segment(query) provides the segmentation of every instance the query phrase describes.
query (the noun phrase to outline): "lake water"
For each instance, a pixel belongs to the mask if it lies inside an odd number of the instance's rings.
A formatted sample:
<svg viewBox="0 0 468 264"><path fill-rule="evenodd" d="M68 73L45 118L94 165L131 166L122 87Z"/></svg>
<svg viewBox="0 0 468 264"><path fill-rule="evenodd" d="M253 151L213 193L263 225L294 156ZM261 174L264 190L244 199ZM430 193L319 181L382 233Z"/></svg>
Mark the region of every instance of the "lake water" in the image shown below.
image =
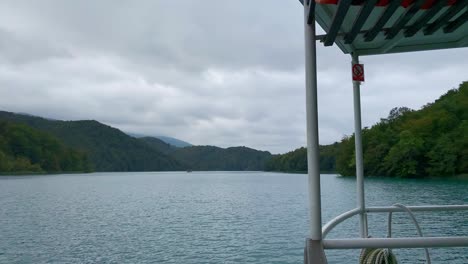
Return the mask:
<svg viewBox="0 0 468 264"><path fill-rule="evenodd" d="M307 175L257 172L179 172L159 173L98 173L90 174L0 177L0 263L302 263L304 240L308 233ZM399 202L410 205L441 204L468 204L468 181L414 180L388 179L366 179L366 197L368 205L384 206ZM355 179L322 174L324 221L355 207ZM435 213L416 213L426 236L468 235L468 214L464 212ZM468 263L468 248L431 249L432 263ZM416 232L406 215L397 212L394 216L394 236L416 236ZM357 263L358 250L328 250L327 255L329 263ZM387 214L370 215L370 234L374 237L385 236ZM352 237L358 235L357 220L353 218L330 233L329 237ZM394 251L402 263L424 263L424 253L422 249Z"/></svg>

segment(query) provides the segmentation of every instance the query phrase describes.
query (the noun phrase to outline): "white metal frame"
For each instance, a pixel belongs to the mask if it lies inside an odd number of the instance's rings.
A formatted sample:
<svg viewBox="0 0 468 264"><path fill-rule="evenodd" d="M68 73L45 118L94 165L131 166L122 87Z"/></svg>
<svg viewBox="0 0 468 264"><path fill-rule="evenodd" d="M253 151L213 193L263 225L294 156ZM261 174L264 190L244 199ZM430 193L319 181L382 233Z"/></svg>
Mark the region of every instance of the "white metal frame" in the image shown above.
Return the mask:
<svg viewBox="0 0 468 264"><path fill-rule="evenodd" d="M361 213L360 208L355 208L344 213L330 220L327 224L323 226L322 231L322 236L323 240L337 225L352 217ZM438 206L408 206L407 208L414 212L418 212L429 211L433 212L438 211L461 211L468 210L468 205L440 205ZM383 213L404 212L404 209L394 206L389 206L385 207L367 207L365 210L366 213ZM468 239L466 244L468 247ZM465 237L466 240L468 237Z"/></svg>
<svg viewBox="0 0 468 264"><path fill-rule="evenodd" d="M354 115L355 137L355 145L356 171L357 193L357 204L359 211L360 216L359 218L360 234L362 238L367 238L368 234L367 218L365 210L364 178L363 167L363 160L362 137L361 113L360 92L360 81L353 81L353 97ZM352 54L352 64L359 64L359 58L356 54Z"/></svg>
<svg viewBox="0 0 468 264"><path fill-rule="evenodd" d="M365 202L361 122L360 82L353 82L354 117L355 133L356 168L357 196L357 208L353 209L338 216L322 227L319 161L318 109L317 84L316 40L318 40L315 28L315 0L304 0L304 20L305 54L306 100L307 142L308 186L310 214L310 236L306 241L304 256L304 264L321 264L328 263L323 249L348 249L371 248L419 248L442 247L468 247L468 237L446 237L368 238L367 213L387 213L404 211L399 207L395 206L385 207L366 207ZM329 232L340 223L356 215L359 215L360 239L324 239ZM444 205L442 206L413 206L405 207L412 211L443 211L468 210L468 205ZM359 63L359 58L357 54L352 54L352 63Z"/></svg>
<svg viewBox="0 0 468 264"><path fill-rule="evenodd" d="M314 13L314 4L313 0L306 0L304 3L304 17L305 57L306 97L307 144L308 183L310 222L310 237L306 240L306 244L304 252L304 263L315 263L320 264L327 263L322 243L322 233L321 229L322 225L321 208L320 174L319 167L319 145L318 122L317 78L316 47L316 35ZM310 16L312 16L311 24L308 23Z"/></svg>
<svg viewBox="0 0 468 264"><path fill-rule="evenodd" d="M307 154L308 176L308 186L310 213L310 238L313 240L322 240L322 235L321 228L322 224L321 213L321 201L319 161L319 145L318 122L317 77L316 50L315 27L315 23L308 25L309 9L313 5L309 3L309 5L304 4L305 41L305 59L306 95L306 109L307 131ZM308 3L313 1L309 0Z"/></svg>

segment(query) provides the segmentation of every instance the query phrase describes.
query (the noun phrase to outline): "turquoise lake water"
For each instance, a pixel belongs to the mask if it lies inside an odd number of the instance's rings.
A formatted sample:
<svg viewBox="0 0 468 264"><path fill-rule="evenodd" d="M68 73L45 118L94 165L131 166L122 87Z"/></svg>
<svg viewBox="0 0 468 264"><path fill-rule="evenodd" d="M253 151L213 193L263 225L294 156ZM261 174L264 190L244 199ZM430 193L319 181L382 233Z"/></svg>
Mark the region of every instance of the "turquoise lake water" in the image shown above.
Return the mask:
<svg viewBox="0 0 468 264"><path fill-rule="evenodd" d="M307 176L299 174L248 172L159 172L155 173L97 173L89 174L0 177L0 263L280 263L303 263L303 243L308 233ZM366 179L366 204L373 206L386 206L399 202L407 205L448 204L468 204L468 181L377 179ZM355 207L355 179L322 174L324 222L345 211ZM468 235L468 212L451 212L447 213L416 213L425 236ZM433 263L468 263L468 248L430 249ZM394 217L393 226L394 236L417 236L416 232L407 216L398 212ZM328 250L327 255L329 263L357 263L358 250ZM425 263L423 249L394 250L401 263ZM386 214L369 215L370 233L373 237L386 236ZM353 218L330 233L329 237L358 237L357 220Z"/></svg>

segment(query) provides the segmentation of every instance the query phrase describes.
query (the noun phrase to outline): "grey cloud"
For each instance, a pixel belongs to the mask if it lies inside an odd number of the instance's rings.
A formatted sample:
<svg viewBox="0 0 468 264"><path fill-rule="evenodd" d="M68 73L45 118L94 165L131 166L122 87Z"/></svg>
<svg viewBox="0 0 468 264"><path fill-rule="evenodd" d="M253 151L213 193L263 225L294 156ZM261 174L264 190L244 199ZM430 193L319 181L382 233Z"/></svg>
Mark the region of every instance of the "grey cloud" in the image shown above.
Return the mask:
<svg viewBox="0 0 468 264"><path fill-rule="evenodd" d="M192 0L183 2L173 1L141 1L137 3L125 1L43 1L39 2L23 1L10 2L10 12L17 12L19 17L23 13L27 13L28 19L34 21L35 27L42 27L43 38L53 39L87 51L128 56L143 63L189 70L202 70L206 67L241 68L252 65L267 68L288 69L296 67L301 58L300 53L303 41L295 36L302 34L302 18L296 3L283 4L266 1L244 2L234 1L202 1ZM288 18L279 21L272 20L273 14L270 8L281 8L281 18Z"/></svg>
<svg viewBox="0 0 468 264"><path fill-rule="evenodd" d="M95 119L125 131L153 135L169 135L197 144L211 144L225 147L241 145L277 152L285 152L305 145L305 104L302 11L298 1L119 1L27 1L18 0L0 2L0 109L28 113L64 120ZM468 78L464 69L468 69L468 49L366 57L361 58L366 66L366 81L361 90L362 99L363 125L369 126L386 116L392 107L403 105L417 109ZM335 47L325 48L318 43L318 66L320 139L323 144L340 140L343 135L353 133L352 85L350 79L350 58Z"/></svg>
<svg viewBox="0 0 468 264"><path fill-rule="evenodd" d="M38 43L33 39L26 36L21 36L3 29L0 26L0 61L13 64L24 64L54 57L70 57L71 55L64 49L55 46L54 43Z"/></svg>

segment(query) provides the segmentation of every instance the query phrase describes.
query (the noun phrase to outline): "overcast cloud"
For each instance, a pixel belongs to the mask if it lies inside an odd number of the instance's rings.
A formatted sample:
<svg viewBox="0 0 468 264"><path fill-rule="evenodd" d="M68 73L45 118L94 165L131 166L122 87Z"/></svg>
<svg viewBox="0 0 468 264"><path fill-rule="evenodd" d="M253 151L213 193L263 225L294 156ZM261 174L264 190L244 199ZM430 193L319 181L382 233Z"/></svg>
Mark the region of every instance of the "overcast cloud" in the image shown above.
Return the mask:
<svg viewBox="0 0 468 264"><path fill-rule="evenodd" d="M305 112L302 8L298 0L267 1L168 0L126 1L105 0L93 1L14 1L0 1L0 110L26 113L63 120L94 119L128 132L151 135L168 135L199 145L236 146L247 146L276 153L289 151L305 145ZM418 109L468 78L468 48L450 50L367 57L360 59L366 64L366 81L361 90L363 126L369 126L386 116L392 107L405 106ZM352 84L350 80L350 58L335 47L325 48L320 45L318 50L319 80L320 142L327 145L353 132L352 95Z"/></svg>

